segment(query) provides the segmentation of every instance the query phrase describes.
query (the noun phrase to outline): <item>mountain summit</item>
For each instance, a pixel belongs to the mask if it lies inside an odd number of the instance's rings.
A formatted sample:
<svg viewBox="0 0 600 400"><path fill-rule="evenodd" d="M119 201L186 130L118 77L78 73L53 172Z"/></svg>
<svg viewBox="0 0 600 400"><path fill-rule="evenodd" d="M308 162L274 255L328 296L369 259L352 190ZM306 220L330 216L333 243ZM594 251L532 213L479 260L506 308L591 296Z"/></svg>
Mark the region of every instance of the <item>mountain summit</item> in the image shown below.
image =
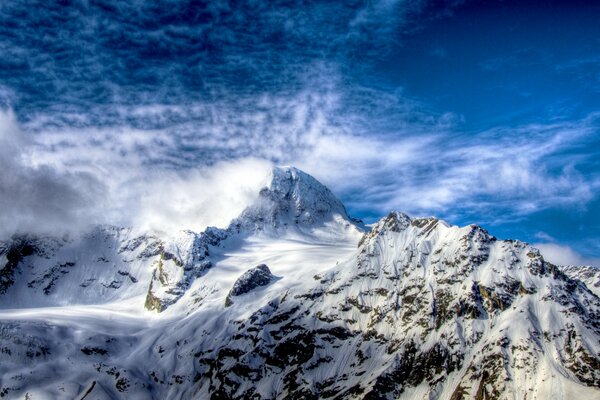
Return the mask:
<svg viewBox="0 0 600 400"><path fill-rule="evenodd" d="M500 240L479 226L455 227L436 218L412 218L400 212L392 212L368 229L349 217L342 203L314 178L292 167L275 168L257 197L228 227L183 232L175 239L133 234L131 229L104 226L73 239L24 237L0 244L0 348L0 396L11 398L92 398L329 399L543 399L600 398L600 299L587 285L596 290L596 271L577 266L561 267L547 262L534 247L516 240Z"/></svg>
<svg viewBox="0 0 600 400"><path fill-rule="evenodd" d="M260 190L259 196L255 203L247 207L240 216L232 221L230 229L236 228L251 231L272 229L276 231L293 226L304 228L312 228L320 226L327 222L357 222L349 217L344 206L330 190L311 176L293 167L274 167L269 174L268 184Z"/></svg>

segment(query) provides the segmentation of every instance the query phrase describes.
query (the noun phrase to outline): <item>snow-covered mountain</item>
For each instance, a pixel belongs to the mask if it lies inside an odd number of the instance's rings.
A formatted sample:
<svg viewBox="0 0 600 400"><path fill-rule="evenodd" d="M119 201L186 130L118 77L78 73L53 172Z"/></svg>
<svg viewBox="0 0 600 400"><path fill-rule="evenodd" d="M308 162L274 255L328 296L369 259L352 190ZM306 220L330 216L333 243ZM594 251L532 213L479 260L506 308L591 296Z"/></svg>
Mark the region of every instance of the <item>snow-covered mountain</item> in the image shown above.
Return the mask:
<svg viewBox="0 0 600 400"><path fill-rule="evenodd" d="M323 185L294 167L275 168L256 200L225 228L209 228L200 233L185 231L174 237L135 234L133 230L103 226L79 237L49 238L23 236L0 245L0 396L7 398L248 399L472 399L600 399L600 301L597 291L598 272L590 267L559 267L546 262L537 250L520 241L498 240L479 226L456 227L434 218L412 218L394 211L368 229L362 223L349 217L342 203Z"/></svg>

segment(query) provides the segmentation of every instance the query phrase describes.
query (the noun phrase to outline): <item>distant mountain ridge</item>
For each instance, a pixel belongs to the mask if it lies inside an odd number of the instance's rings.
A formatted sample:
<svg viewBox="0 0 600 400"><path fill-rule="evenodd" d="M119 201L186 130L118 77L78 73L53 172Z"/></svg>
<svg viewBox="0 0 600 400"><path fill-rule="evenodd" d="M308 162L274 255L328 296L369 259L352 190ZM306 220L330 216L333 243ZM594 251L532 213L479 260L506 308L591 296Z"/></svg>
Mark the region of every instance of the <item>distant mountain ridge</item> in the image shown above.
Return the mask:
<svg viewBox="0 0 600 400"><path fill-rule="evenodd" d="M600 398L600 307L598 271L592 267L556 266L546 261L535 248L519 241L499 240L477 225L456 228L436 218L416 218L394 211L367 229L361 222L351 218L340 201L313 177L292 167L274 168L257 199L225 228L209 228L199 234L188 230L166 240L154 234L136 235L131 229L103 226L74 239L23 236L0 244L0 351L5 361L0 364L0 396L11 398L83 398L342 399L503 399Z"/></svg>

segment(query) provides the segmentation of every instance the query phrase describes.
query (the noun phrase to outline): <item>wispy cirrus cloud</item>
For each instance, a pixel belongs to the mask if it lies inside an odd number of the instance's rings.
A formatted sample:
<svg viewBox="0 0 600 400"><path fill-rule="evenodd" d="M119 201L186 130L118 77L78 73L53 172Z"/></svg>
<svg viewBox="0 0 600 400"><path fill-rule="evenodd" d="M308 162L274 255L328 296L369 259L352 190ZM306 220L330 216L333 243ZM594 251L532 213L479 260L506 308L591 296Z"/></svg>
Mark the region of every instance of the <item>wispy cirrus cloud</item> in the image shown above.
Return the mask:
<svg viewBox="0 0 600 400"><path fill-rule="evenodd" d="M346 193L352 206L365 211L376 207L382 213L390 209L399 209L418 214L440 214L453 219L459 215L474 218L484 214L488 223L509 219L515 220L524 215L554 207L579 207L595 198L600 182L598 177L584 175L585 164L593 161L596 155L583 148L591 141L595 146L599 125L598 115L591 115L583 120L551 123L546 125L535 124L513 127L502 127L472 135L463 135L455 128L429 126L430 134L389 138L385 137L362 139L335 139L336 149L327 157L318 157L326 151L316 151L305 165L310 169L311 163L330 182ZM336 165L352 165L352 170L343 169L341 175ZM353 176L349 180L340 175ZM360 190L358 186L369 189Z"/></svg>

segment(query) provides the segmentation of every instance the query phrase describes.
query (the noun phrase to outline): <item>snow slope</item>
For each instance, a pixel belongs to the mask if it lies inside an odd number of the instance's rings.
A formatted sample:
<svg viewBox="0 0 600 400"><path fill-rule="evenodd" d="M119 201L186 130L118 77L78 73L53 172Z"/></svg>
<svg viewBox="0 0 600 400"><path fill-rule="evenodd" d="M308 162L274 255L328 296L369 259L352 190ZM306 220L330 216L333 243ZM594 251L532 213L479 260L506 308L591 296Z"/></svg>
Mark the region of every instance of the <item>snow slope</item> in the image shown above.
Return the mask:
<svg viewBox="0 0 600 400"><path fill-rule="evenodd" d="M500 241L478 226L456 227L434 218L415 218L393 211L369 230L348 215L344 207L327 188L305 173L290 167L275 168L257 199L225 229L210 228L200 233L186 231L174 238L160 238L152 234L134 235L130 229L102 227L78 238L17 238L0 246L0 395L6 398L79 399L249 398L424 399L555 399L573 398L600 399L600 299L590 290L589 275L573 267L557 267L545 261L537 250L519 241Z"/></svg>

